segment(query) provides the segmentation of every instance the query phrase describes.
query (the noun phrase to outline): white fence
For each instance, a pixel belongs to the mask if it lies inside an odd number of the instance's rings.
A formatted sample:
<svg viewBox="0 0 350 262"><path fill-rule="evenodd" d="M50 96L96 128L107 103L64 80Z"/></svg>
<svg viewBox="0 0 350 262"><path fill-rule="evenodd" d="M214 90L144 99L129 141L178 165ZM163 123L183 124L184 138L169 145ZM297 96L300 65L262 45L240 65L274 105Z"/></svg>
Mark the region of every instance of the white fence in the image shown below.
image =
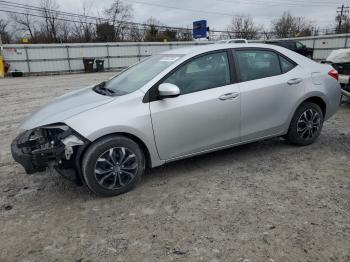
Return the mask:
<svg viewBox="0 0 350 262"><path fill-rule="evenodd" d="M11 65L10 71L18 70L28 74L33 74L82 71L83 67L82 57L91 57L105 60L105 69L120 69L131 65L141 60L142 58L168 50L188 46L207 44L211 42L203 41L198 42L172 42L164 43L160 42L122 43L101 43L67 44L31 44L27 45L17 44L3 45L2 55L4 56L5 61ZM318 61L326 58L332 50L342 48L350 48L350 34L342 34L338 35L331 35L297 38L293 38L314 49L313 59ZM254 42L262 42L260 41L251 41Z"/></svg>
<svg viewBox="0 0 350 262"><path fill-rule="evenodd" d="M314 48L314 52L313 59L316 60L322 60L326 59L331 52L333 50L337 49L350 48L350 34L342 34L340 35L332 35L324 36L310 37L298 38L300 42L304 44L309 47Z"/></svg>
<svg viewBox="0 0 350 262"><path fill-rule="evenodd" d="M13 44L3 45L2 54L6 62L10 64L10 71L18 70L26 74L32 74L66 72L81 71L84 69L82 60L84 57L89 58L101 59L105 61L104 66L107 69L120 69L131 65L141 60L142 58L168 50L188 46L208 44L208 42L172 42L164 43L160 42L152 43L143 42L141 43L95 43L73 44L31 44L27 45L17 44Z"/></svg>

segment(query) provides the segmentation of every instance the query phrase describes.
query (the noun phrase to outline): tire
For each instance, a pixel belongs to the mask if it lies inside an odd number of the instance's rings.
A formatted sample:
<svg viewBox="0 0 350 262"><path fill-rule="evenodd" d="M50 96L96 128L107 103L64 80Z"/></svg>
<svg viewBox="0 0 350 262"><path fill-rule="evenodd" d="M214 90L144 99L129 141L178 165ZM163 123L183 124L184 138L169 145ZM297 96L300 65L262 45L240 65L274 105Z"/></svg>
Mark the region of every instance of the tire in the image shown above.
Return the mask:
<svg viewBox="0 0 350 262"><path fill-rule="evenodd" d="M299 146L305 146L314 143L319 136L321 132L323 125L324 118L323 113L321 109L317 104L309 102L305 102L299 106L294 115L291 121L289 129L286 138L292 143Z"/></svg>
<svg viewBox="0 0 350 262"><path fill-rule="evenodd" d="M145 160L144 153L136 142L124 136L109 136L96 141L89 147L84 155L82 163L82 173L88 187L92 192L100 196L109 197L125 193L131 190L140 180L145 170Z"/></svg>

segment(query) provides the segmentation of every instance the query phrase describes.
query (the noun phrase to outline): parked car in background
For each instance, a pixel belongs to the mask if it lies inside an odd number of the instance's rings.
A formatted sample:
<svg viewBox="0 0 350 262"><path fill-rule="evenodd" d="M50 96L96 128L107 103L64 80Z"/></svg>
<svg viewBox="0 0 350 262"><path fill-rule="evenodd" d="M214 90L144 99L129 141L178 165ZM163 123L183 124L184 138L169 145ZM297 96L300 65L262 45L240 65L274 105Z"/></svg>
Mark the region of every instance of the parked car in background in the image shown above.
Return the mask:
<svg viewBox="0 0 350 262"><path fill-rule="evenodd" d="M266 41L267 44L269 44L281 46L298 53L304 56L311 58L313 57L313 48L310 48L303 44L297 41L293 40L273 40L269 41Z"/></svg>
<svg viewBox="0 0 350 262"><path fill-rule="evenodd" d="M85 184L96 194L104 196L114 196L130 190L140 179L147 167L155 167L177 160L212 151L273 137L283 136L296 145L305 146L313 143L321 133L323 122L332 116L339 109L340 91L337 72L331 66L317 63L294 52L278 46L262 44L220 44L171 50L151 57L131 67L108 81L67 94L56 99L28 118L21 126L23 132L12 142L12 154L15 160L21 164L29 174L44 170L48 166L54 169L63 176Z"/></svg>
<svg viewBox="0 0 350 262"><path fill-rule="evenodd" d="M320 62L322 63L326 63L331 65L338 71L339 75L339 82L341 85L342 91L342 95L348 98L350 98L350 48L346 48L348 49L343 49L333 50L330 54L326 59L327 60Z"/></svg>
<svg viewBox="0 0 350 262"><path fill-rule="evenodd" d="M236 43L247 43L249 42L245 39L224 39L226 40L221 40L215 43L219 44L223 44Z"/></svg>

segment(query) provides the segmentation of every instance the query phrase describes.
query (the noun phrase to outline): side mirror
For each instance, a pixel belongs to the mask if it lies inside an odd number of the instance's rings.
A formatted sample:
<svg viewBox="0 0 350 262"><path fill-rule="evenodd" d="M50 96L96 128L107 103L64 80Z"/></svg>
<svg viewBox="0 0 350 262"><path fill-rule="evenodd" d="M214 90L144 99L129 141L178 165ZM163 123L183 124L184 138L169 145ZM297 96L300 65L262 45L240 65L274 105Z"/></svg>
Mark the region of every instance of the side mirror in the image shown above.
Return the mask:
<svg viewBox="0 0 350 262"><path fill-rule="evenodd" d="M164 83L159 85L158 90L160 98L171 98L176 97L180 95L180 91L179 87L173 84L169 83Z"/></svg>

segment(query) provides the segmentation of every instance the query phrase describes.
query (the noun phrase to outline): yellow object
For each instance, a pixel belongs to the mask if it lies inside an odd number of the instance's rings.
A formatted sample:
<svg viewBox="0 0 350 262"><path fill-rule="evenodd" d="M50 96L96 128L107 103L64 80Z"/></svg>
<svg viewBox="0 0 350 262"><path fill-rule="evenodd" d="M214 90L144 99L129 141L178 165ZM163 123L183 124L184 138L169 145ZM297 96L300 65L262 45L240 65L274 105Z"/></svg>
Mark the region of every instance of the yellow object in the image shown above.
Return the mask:
<svg viewBox="0 0 350 262"><path fill-rule="evenodd" d="M26 38L22 38L22 43L28 43L30 41Z"/></svg>
<svg viewBox="0 0 350 262"><path fill-rule="evenodd" d="M2 56L0 56L0 78L4 78L5 74L4 61Z"/></svg>

